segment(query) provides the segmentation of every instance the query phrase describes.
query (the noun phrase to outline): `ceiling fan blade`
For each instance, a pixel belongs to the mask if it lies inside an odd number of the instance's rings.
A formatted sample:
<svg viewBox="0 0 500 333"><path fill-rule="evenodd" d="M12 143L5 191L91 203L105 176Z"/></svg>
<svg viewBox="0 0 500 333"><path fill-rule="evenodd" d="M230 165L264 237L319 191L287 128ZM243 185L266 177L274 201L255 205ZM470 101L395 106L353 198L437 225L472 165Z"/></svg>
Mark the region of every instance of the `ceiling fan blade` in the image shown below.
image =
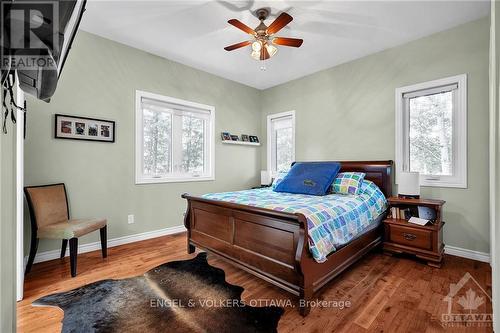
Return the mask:
<svg viewBox="0 0 500 333"><path fill-rule="evenodd" d="M224 49L227 51L230 51L243 47L250 45L253 42L249 41L246 41L238 43L225 47Z"/></svg>
<svg viewBox="0 0 500 333"><path fill-rule="evenodd" d="M293 20L293 17L286 13L281 13L270 26L266 30L268 34L273 34L277 32Z"/></svg>
<svg viewBox="0 0 500 333"><path fill-rule="evenodd" d="M246 25L240 21L236 19L230 19L228 22L228 23L245 32L251 35L255 35L256 34L254 30Z"/></svg>
<svg viewBox="0 0 500 333"><path fill-rule="evenodd" d="M264 46L263 46L260 52L260 60L266 60L270 58L269 52L268 51L266 47Z"/></svg>
<svg viewBox="0 0 500 333"><path fill-rule="evenodd" d="M294 47L299 47L302 45L303 41L302 39L290 38L281 37L277 37L273 39L273 43L279 45Z"/></svg>

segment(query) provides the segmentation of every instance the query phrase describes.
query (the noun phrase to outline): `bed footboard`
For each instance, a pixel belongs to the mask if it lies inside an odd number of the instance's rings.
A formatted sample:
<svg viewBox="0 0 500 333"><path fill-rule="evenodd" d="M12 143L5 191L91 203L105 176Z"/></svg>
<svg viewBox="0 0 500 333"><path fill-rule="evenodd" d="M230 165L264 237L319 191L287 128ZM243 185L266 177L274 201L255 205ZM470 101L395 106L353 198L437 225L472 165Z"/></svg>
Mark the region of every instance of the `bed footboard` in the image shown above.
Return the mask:
<svg viewBox="0 0 500 333"><path fill-rule="evenodd" d="M216 254L230 261L243 269L296 295L300 295L303 282L300 265L307 238L306 219L302 214L292 214L225 202L205 199L184 194L182 197L188 200L188 206L185 218L185 225L188 231L188 252L192 253L195 246Z"/></svg>

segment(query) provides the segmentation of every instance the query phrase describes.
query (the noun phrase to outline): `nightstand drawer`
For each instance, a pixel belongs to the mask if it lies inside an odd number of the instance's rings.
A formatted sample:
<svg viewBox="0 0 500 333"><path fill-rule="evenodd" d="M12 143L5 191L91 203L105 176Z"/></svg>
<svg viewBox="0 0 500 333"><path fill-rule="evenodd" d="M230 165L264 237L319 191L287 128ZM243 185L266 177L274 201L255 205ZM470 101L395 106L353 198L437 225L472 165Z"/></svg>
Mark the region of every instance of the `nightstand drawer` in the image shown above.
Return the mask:
<svg viewBox="0 0 500 333"><path fill-rule="evenodd" d="M428 230L417 229L408 227L394 225L390 225L390 241L398 244L421 248L421 249L432 250L432 231Z"/></svg>

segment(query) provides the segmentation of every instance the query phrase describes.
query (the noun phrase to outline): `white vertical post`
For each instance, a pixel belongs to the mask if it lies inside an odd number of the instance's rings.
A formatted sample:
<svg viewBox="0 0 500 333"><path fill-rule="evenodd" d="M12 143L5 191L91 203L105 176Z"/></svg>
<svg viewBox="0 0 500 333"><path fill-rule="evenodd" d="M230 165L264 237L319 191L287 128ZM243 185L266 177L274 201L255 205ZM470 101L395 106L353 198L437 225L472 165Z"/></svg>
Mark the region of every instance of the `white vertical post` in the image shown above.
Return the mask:
<svg viewBox="0 0 500 333"><path fill-rule="evenodd" d="M16 132L16 276L17 284L16 297L17 301L23 300L24 270L24 238L23 234L24 224L24 212L23 214L24 205L23 193L24 181L24 112L20 110L17 110L16 115L17 119ZM16 104L19 106L24 106L24 92L17 86Z"/></svg>
<svg viewBox="0 0 500 333"><path fill-rule="evenodd" d="M497 237L500 232L498 225L498 202L498 174L497 166L499 157L498 144L498 127L500 129L498 113L498 102L499 88L497 78L499 68L497 63L498 57L496 47L496 19L496 1L491 1L490 38L489 80L490 95L489 112L489 176L490 186L489 190L490 218L490 253L491 255L490 262L492 269L492 299L493 321L493 331L499 332L500 328L500 324L498 312L500 308L499 303L500 294L499 290L500 280L498 262L498 246Z"/></svg>

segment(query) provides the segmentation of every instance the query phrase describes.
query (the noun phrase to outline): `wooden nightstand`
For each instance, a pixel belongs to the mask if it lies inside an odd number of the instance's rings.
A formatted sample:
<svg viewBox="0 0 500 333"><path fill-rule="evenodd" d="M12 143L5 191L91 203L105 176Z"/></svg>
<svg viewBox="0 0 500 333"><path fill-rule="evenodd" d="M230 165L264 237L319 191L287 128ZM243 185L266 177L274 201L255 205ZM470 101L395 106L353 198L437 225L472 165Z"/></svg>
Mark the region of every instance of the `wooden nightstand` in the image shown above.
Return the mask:
<svg viewBox="0 0 500 333"><path fill-rule="evenodd" d="M405 253L412 254L419 258L426 260L429 266L440 267L443 258L444 250L443 238L442 233L445 222L441 219L442 207L446 201L441 200L423 199L409 199L394 197L388 198L389 212L393 206L399 209L416 209L420 206L428 207L435 210L436 218L433 223L422 226L408 222L404 217L399 216L399 218L392 216L390 212L388 217L384 222L384 242L383 246L384 252L388 254L399 253Z"/></svg>

